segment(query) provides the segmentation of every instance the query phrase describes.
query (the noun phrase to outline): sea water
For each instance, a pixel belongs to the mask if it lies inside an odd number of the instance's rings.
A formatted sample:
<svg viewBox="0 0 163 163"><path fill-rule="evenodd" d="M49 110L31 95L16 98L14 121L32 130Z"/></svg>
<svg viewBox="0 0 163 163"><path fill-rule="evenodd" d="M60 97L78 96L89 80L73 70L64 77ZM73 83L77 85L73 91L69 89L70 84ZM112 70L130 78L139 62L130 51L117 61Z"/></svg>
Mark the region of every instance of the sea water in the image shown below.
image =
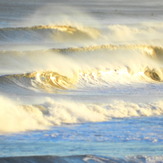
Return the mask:
<svg viewBox="0 0 163 163"><path fill-rule="evenodd" d="M86 0L72 1L34 0L36 1L1 0L0 3L0 162L80 162L161 162L163 158L163 82L163 9L163 2L160 0L153 1L149 0L140 1L128 0L104 0L98 1Z"/></svg>

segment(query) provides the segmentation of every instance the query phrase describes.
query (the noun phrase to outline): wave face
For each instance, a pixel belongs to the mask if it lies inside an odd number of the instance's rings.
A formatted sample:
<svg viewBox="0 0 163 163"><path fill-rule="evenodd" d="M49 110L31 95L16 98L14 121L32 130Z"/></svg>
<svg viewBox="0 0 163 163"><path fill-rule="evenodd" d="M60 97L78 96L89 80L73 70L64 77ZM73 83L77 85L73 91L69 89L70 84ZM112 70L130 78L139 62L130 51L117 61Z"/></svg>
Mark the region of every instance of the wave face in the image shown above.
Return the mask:
<svg viewBox="0 0 163 163"><path fill-rule="evenodd" d="M58 156L38 156L20 157L14 157L4 158L0 158L0 161L3 163L3 162L8 163L22 162L23 163L27 162L38 163L50 162L65 163L70 163L74 162L87 163L89 162L94 163L113 163L111 162L118 163L122 163L120 162L127 163L133 162L136 163L140 162L143 163L148 163L161 162L163 158L162 156L142 156L129 157L125 159L117 158L100 157L91 155L78 155L74 156L70 156L66 157Z"/></svg>
<svg viewBox="0 0 163 163"><path fill-rule="evenodd" d="M103 87L109 87L121 84L125 85L135 83L162 83L163 79L163 75L162 58L163 51L162 47L147 45L108 45L103 45L93 46L74 48L66 48L56 49L56 48L44 50L18 51L5 51L7 50L0 51L0 64L1 71L0 81L2 84L4 80L8 81L12 81L13 84L24 87L28 89L31 88L36 89L39 91L43 91L52 92L56 90L71 89L89 88L96 87L98 88Z"/></svg>
<svg viewBox="0 0 163 163"><path fill-rule="evenodd" d="M40 25L30 26L12 27L0 28L0 42L33 42L37 42L37 41L45 43L49 41L67 43L69 42L72 43L78 42L83 43L83 41L94 41L101 40L99 41L103 43L110 42L124 42L128 41L133 42L138 42L134 40L139 40L140 43L146 43L150 40L154 40L153 44L158 44L162 41L161 39L163 35L162 32L163 24L162 22L156 23L137 24L136 26L130 25L110 25L106 27L95 28L90 26L86 26L79 24L70 22L70 23L63 24L65 23L59 24L52 24Z"/></svg>
<svg viewBox="0 0 163 163"><path fill-rule="evenodd" d="M92 40L98 37L100 35L99 34L98 30L89 28L82 28L81 26L81 29L74 26L64 25L39 25L37 26L25 27L5 28L1 28L0 31L0 41L7 42L16 42L14 41L21 42L34 42L42 40L44 42L52 41L55 42L77 41L80 42L86 40Z"/></svg>

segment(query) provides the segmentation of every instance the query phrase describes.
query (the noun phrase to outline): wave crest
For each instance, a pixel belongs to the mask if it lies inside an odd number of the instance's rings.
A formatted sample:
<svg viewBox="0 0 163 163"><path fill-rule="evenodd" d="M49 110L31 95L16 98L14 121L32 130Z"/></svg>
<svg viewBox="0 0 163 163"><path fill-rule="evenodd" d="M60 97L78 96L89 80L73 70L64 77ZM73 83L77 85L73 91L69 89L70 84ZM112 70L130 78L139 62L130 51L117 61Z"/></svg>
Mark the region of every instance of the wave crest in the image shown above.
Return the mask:
<svg viewBox="0 0 163 163"><path fill-rule="evenodd" d="M50 52L56 52L58 53L71 55L73 53L79 53L83 52L87 53L85 55L90 52L97 52L105 50L112 51L124 50L134 52L135 50L144 55L151 58L152 59L156 59L161 62L162 61L163 53L163 47L161 46L157 46L145 44L118 44L120 45L112 44L102 44L100 45L96 45L86 46L76 47L58 48L54 48L38 50L29 50L19 51L14 50L7 51L9 50L4 50L0 51L0 54L7 55L10 53L10 54L15 55L28 55L36 53L42 53L44 54ZM121 55L123 55L122 53Z"/></svg>
<svg viewBox="0 0 163 163"><path fill-rule="evenodd" d="M97 88L95 89L104 88L108 88L108 89L116 85L124 85L134 83L140 83L163 82L163 69L158 69L146 67L136 71L133 70L129 67L124 66L119 68L118 67L108 68L97 68L80 71L79 72L74 70L74 72L70 77L57 73L59 72L49 71L41 71L23 74L19 74L0 76L0 81L2 85L7 84L11 84L11 81L13 86L15 85L28 89L38 91L45 91L51 93L61 90L59 91L65 90L69 91L70 90L75 90L86 89Z"/></svg>
<svg viewBox="0 0 163 163"><path fill-rule="evenodd" d="M0 40L5 41L20 41L18 40L25 41L38 41L42 40L47 41L49 40L54 41L60 41L64 42L67 41L71 41L75 40L76 41L80 41L94 39L98 38L100 35L100 31L96 29L88 27L78 27L67 25L37 25L39 26L23 27L19 27L1 28L0 31Z"/></svg>
<svg viewBox="0 0 163 163"><path fill-rule="evenodd" d="M51 91L55 91L57 89L61 89L61 90L73 88L77 80L76 76L75 76L72 78L70 78L68 77L55 72L49 71L39 71L41 72L36 72L24 74L11 75L7 76L3 76L0 78L7 78L14 82L16 84L22 87L28 88L30 89L31 87L46 91L51 92Z"/></svg>

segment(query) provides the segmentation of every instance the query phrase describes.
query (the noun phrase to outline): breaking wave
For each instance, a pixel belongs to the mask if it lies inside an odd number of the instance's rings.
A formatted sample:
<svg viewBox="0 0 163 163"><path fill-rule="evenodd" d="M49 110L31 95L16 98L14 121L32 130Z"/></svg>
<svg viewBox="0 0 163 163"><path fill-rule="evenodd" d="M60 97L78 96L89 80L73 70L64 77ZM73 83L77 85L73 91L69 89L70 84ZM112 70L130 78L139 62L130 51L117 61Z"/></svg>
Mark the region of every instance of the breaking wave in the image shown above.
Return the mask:
<svg viewBox="0 0 163 163"><path fill-rule="evenodd" d="M40 25L13 27L0 28L0 41L5 42L16 42L20 43L25 42L37 42L41 42L45 43L47 42L60 43L58 42L65 43L72 43L72 41L74 46L75 46L77 42L85 45L85 41L90 44L93 42L97 44L98 46L99 42L104 44L109 43L123 43L123 42L143 44L152 44L160 46L162 41L163 34L162 33L163 23L159 22L161 23L153 23L135 24L135 26L131 25L118 25L120 24L114 25L110 25L107 27L100 26L94 27L89 26L75 23L68 23Z"/></svg>
<svg viewBox="0 0 163 163"><path fill-rule="evenodd" d="M97 29L85 27L78 27L67 25L37 25L39 26L23 27L17 27L1 28L0 31L0 41L29 41L29 40L33 42L34 41L40 41L40 40L44 41L44 42L49 40L65 42L66 41L81 41L85 40L94 39L98 38L100 36L100 32Z"/></svg>
<svg viewBox="0 0 163 163"><path fill-rule="evenodd" d="M129 68L124 66L125 67L111 69L107 68L99 69L93 69L85 71L74 72L70 77L51 71L41 71L23 74L19 74L7 75L0 76L0 79L1 87L5 87L12 84L14 88L14 85L27 89L38 91L54 92L57 90L75 90L87 88L109 88L113 86L119 85L125 85L135 83L145 83L143 82L149 83L153 82L157 83L163 81L163 70L161 69L151 69L147 67L143 69L143 68L138 71L134 72Z"/></svg>
<svg viewBox="0 0 163 163"><path fill-rule="evenodd" d="M110 87L119 89L118 85L129 85L149 83L157 84L163 82L163 48L161 43L162 29L162 23L158 24L148 24L142 25L138 24L134 27L125 25L109 25L109 27L103 27L95 28L78 25L40 25L25 27L18 27L0 28L0 39L5 47L0 47L0 90L5 94L7 89L11 89L10 93L18 93L23 94L19 88L37 91L43 91L57 94L57 90L61 91L77 90L82 91L86 90L90 91L89 87L103 90ZM80 103L69 101L56 101L49 99L42 101L38 104L24 105L18 103L4 97L0 97L0 120L1 118L0 129L1 132L13 132L40 129L45 129L54 125L58 125L66 123L78 123L106 121L113 118L122 118L138 116L157 116L163 114L162 105L162 101L151 104L138 104L121 101L115 101L114 103L101 105ZM148 39L152 40L151 42L147 40L139 40L141 34L148 35ZM38 44L45 45L36 50L34 46ZM25 49L21 46L25 41ZM13 42L19 46L15 48ZM154 35L148 34L151 30Z"/></svg>
<svg viewBox="0 0 163 163"><path fill-rule="evenodd" d="M56 90L85 88L92 87L109 87L116 84L147 83L158 83L163 81L163 50L161 37L163 24L161 23L149 23L130 25L110 25L107 27L97 26L96 28L79 25L74 23L64 24L59 24L39 25L29 26L0 28L0 40L4 43L10 41L18 42L19 46L10 50L10 49L7 43L8 50L4 49L0 50L0 82L2 83L2 87L9 82L28 89L42 90L52 92ZM36 49L29 45L24 50L21 46L20 41L22 42L27 41L30 45L33 40L34 44L37 42L43 46ZM150 42L144 38L147 38L139 35L144 35L152 41ZM146 40L139 39L141 38Z"/></svg>
<svg viewBox="0 0 163 163"><path fill-rule="evenodd" d="M163 82L163 66L162 64L163 48L158 46L146 45L138 45L134 44L118 45L108 44L106 45L98 45L82 47L57 49L56 48L47 50L15 51L0 51L0 81L2 84L5 79L7 85L8 81L9 82L25 88L35 88L38 90L42 90L52 92L58 89L72 89L94 87L101 87L105 86L109 87L113 85L119 84L138 83L142 83L146 82L148 83L159 82Z"/></svg>
<svg viewBox="0 0 163 163"><path fill-rule="evenodd" d="M53 126L57 125L68 124L80 123L91 122L98 122L107 121L116 118L138 117L145 116L158 116L163 115L163 102L159 101L154 103L140 104L116 100L112 102L108 103L100 104L95 104L78 102L66 100L55 100L51 98L45 98L38 103L30 105L23 105L19 102L14 101L5 97L1 96L0 99L0 117L1 121L0 126L0 133L13 132L17 132L31 130L35 130L46 129Z"/></svg>
<svg viewBox="0 0 163 163"><path fill-rule="evenodd" d="M159 126L162 120L158 118L163 116L163 89L162 85L163 79L163 23L158 17L161 13L161 8L156 9L156 4L151 12L154 2L147 5L138 5L139 14L136 10L130 11L136 5L128 2L121 5L116 9L118 2L110 4L109 13L105 2L92 4L91 3L85 4L80 1L79 5L87 8L90 14L97 16L97 21L82 12L73 10L73 8L65 8L63 3L58 1L56 7L49 1L44 3L41 1L26 3L25 1L17 4L6 2L2 2L2 11L0 27L0 130L1 140L11 140L2 142L2 156L10 156L4 158L0 157L0 162L34 162L90 162L94 163L111 162L162 162L163 156L155 156L160 150L161 133L152 135L156 130L159 132ZM64 145L65 140L72 140L70 146L73 146L73 142L80 141L79 145L85 141L93 143L97 140L101 147L97 147L98 151L104 154L108 154L108 148L101 150L103 144L108 141L117 142L121 146L126 140L132 142L133 147L139 141L141 145L135 151L143 147L139 152L142 156L129 157L123 158L112 158L90 155L82 153L86 155L62 156L27 156L21 157L21 149L16 149L18 140L18 145L25 145L22 150L27 151L27 146L31 149L30 153L43 144L46 139L50 141L58 134L53 132L53 127L64 135L60 137L56 137L58 142ZM90 125L85 123L93 123L97 127L97 122L105 122L99 125L99 130L105 130L104 136L109 131L110 136L103 137L103 134L97 134L98 130L88 132ZM70 126L72 130L72 125L77 125L77 129L82 127L83 136L74 130L75 134L64 134L63 129L67 133L63 126ZM146 122L142 125L138 119L141 117L149 117L150 124L154 124L150 131L144 130L146 126ZM126 123L126 118L129 118L129 122L126 127L131 127L131 123L139 127L129 129L127 132L119 130L119 121L123 127ZM129 151L128 144L121 149L121 154L125 155ZM114 129L115 124L111 122L106 130L106 121L116 121L118 126L118 130ZM86 148L74 148L73 151L67 145L69 153L78 149L80 155ZM36 152L38 153L49 153L49 150L55 152L50 146L44 150ZM156 146L146 150L150 143L155 143ZM32 131L44 130L39 137L37 132ZM140 23L143 21L152 21L145 16L146 14L153 22ZM32 144L37 136L38 142L33 146ZM22 15L15 9L21 8ZM10 9L11 6L11 13L6 12L5 9ZM143 156L144 152L153 156ZM126 10L125 4L131 9ZM17 133L26 132L21 136ZM12 155L20 155L17 157L10 157ZM71 5L78 6L78 2ZM31 12L38 7L38 11ZM124 22L121 18L128 18ZM110 24L115 22L124 24ZM80 137L74 140L74 136ZM11 149L14 143L16 147ZM26 140L30 137L32 141ZM153 118L157 123L152 122ZM57 5L64 7L61 9ZM101 10L96 11L97 7ZM130 22L133 17L135 20ZM116 151L111 154L119 153ZM114 149L118 150L119 146ZM142 13L144 17L140 17ZM86 128L82 124L86 124Z"/></svg>
<svg viewBox="0 0 163 163"><path fill-rule="evenodd" d="M43 90L51 91L57 89L68 89L73 88L76 82L76 78L70 78L66 76L61 75L55 72L47 71L45 72L36 72L24 74L12 75L1 77L4 81L4 78L9 80L13 82L19 86L23 87L28 88L30 89L31 87L36 88Z"/></svg>

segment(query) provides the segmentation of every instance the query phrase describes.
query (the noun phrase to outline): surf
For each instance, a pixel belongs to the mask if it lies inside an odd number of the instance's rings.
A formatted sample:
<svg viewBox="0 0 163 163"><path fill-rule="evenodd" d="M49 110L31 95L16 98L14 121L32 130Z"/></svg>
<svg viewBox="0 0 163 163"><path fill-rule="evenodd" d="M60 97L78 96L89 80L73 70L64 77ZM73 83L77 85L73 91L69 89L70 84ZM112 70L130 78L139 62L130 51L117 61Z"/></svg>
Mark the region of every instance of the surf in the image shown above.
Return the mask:
<svg viewBox="0 0 163 163"><path fill-rule="evenodd" d="M129 85L149 83L162 83L163 79L162 54L163 51L161 47L154 46L150 45L116 45L111 44L107 45L90 46L74 48L52 49L32 50L28 51L24 50L6 51L0 51L0 80L1 84L6 87L7 85L12 83L14 85L28 89L32 89L38 91L56 92L54 90L74 90L90 88L108 88L121 85ZM4 81L6 81L5 85L4 85Z"/></svg>
<svg viewBox="0 0 163 163"><path fill-rule="evenodd" d="M24 104L19 100L13 100L4 96L0 96L0 117L1 121L0 128L0 133L10 133L34 130L42 130L49 129L55 126L77 124L81 123L94 122L103 122L118 118L118 119L135 117L161 116L163 115L163 104L161 100L156 102L150 103L151 102L145 103L136 103L119 100L114 100L108 103L104 103L98 104L88 102L88 103L77 101L58 99L58 100L48 97L38 99L36 103L30 104ZM21 125L20 123L21 120Z"/></svg>

